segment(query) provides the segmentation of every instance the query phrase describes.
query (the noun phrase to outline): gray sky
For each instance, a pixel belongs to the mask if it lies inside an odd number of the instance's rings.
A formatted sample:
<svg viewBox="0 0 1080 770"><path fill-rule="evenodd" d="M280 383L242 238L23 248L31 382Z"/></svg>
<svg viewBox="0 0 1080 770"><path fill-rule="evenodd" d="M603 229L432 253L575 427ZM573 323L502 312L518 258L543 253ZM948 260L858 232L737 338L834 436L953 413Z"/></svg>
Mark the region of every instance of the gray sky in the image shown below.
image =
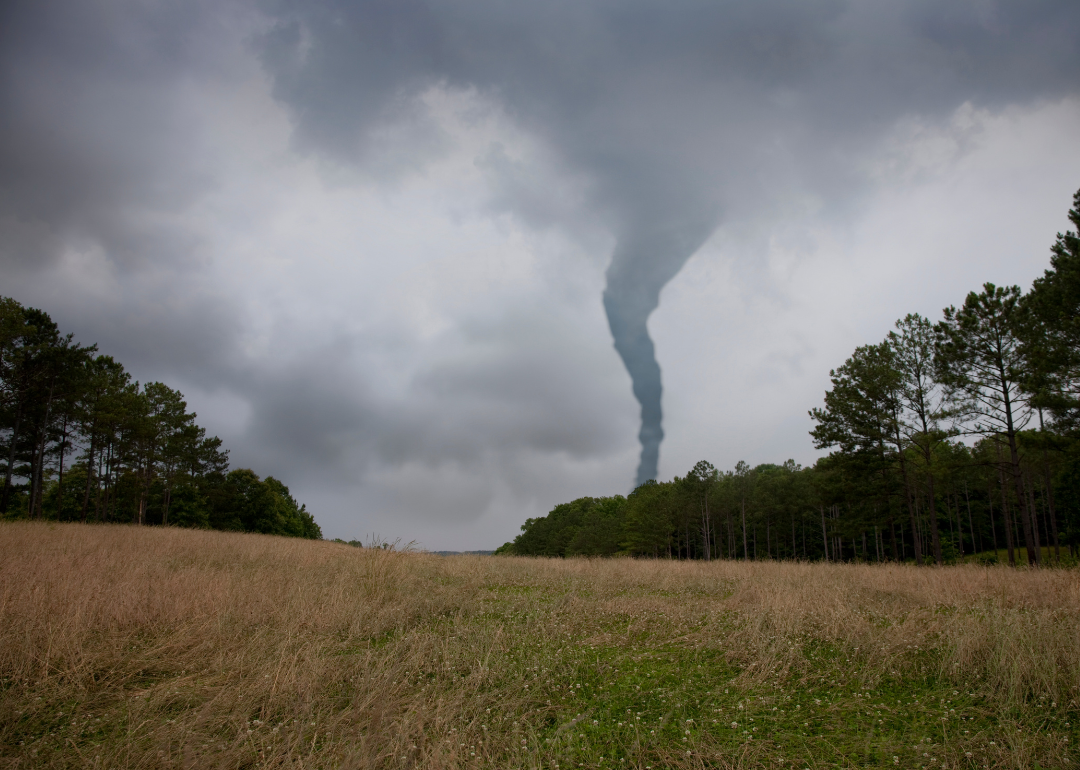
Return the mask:
<svg viewBox="0 0 1080 770"><path fill-rule="evenodd" d="M1080 9L1075 2L761 0L743 2L377 1L5 2L0 24L0 293L48 310L64 329L116 356L141 380L160 379L183 391L204 425L231 449L233 464L282 478L332 537L397 536L433 549L491 548L514 536L522 521L578 496L628 492L638 461L639 409L600 302L613 253L662 290L648 325L664 381L660 478L685 473L696 461L813 462L807 409L819 405L829 374L858 345L877 341L908 311L932 317L985 281L1026 286L1041 272L1080 178Z"/></svg>

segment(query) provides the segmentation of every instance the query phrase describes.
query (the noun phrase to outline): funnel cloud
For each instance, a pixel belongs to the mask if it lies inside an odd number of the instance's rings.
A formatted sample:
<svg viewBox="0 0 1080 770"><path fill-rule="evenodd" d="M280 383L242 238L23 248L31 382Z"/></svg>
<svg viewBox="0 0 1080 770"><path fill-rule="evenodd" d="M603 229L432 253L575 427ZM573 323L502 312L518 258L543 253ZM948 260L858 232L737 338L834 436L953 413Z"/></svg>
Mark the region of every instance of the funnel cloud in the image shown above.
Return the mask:
<svg viewBox="0 0 1080 770"><path fill-rule="evenodd" d="M338 3L274 0L265 6L274 22L258 47L277 99L294 113L296 147L361 167L378 165L373 137L408 111L424 123L416 97L432 89L478 95L545 146L561 167L587 181L581 206L593 223L616 238L602 301L616 349L629 374L641 414L638 483L657 476L662 429L662 376L647 323L663 288L707 240L720 220L743 222L799 200L840 209L869 188L865 161L904 120L931 126L946 121L967 101L989 109L1076 92L1077 46L1068 31L1080 27L1080 14L1067 2L963 4L950 11L918 0L879 4L824 0L709 3L563 2L535 5L464 0ZM494 186L507 191L499 210L515 212L535 227L537 202L546 196L534 187L493 179ZM438 131L420 132L410 148L418 163L438 152ZM574 229L564 211L541 226Z"/></svg>
<svg viewBox="0 0 1080 770"><path fill-rule="evenodd" d="M702 245L714 228L710 221L652 224L620 238L607 271L607 284L603 294L603 302L616 349L630 374L634 396L641 405L641 425L639 436L642 448L634 486L658 477L659 448L664 436L662 425L662 389L661 372L647 325L648 318L658 306L660 290L680 271L687 261Z"/></svg>

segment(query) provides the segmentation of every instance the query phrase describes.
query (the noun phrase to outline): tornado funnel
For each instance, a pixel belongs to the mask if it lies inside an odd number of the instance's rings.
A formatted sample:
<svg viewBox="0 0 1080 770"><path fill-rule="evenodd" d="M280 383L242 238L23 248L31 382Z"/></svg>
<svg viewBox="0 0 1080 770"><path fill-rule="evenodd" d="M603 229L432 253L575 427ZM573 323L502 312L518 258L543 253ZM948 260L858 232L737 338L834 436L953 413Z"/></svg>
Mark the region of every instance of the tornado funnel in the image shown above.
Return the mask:
<svg viewBox="0 0 1080 770"><path fill-rule="evenodd" d="M645 228L637 228L620 236L607 271L603 302L616 349L631 377L633 394L641 406L640 459L634 487L657 477L660 444L664 436L662 425L662 389L661 372L647 325L649 317L658 306L660 291L679 271L710 235L714 226L711 222L670 222Z"/></svg>

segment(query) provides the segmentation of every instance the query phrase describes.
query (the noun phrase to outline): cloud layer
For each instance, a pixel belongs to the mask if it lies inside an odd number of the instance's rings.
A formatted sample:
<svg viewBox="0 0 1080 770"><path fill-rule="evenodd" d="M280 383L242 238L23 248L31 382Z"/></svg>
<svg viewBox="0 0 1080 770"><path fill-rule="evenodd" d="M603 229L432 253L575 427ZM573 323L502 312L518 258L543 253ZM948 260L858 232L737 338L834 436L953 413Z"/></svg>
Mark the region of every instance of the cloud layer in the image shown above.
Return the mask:
<svg viewBox="0 0 1080 770"><path fill-rule="evenodd" d="M682 473L696 461L812 459L801 416L820 396L827 372L857 344L882 337L892 319L914 309L932 315L982 280L1028 283L1034 276L1080 177L1074 137L1080 125L1080 11L1074 3L620 2L238 2L226 3L12 3L0 10L0 292L43 307L85 341L97 341L144 379L163 379L182 388L240 463L284 478L332 534L352 537L375 530L438 547L490 547L512 535L519 522L575 495L625 492L633 478L638 411L644 452L638 474L649 474L665 417L660 476Z"/></svg>

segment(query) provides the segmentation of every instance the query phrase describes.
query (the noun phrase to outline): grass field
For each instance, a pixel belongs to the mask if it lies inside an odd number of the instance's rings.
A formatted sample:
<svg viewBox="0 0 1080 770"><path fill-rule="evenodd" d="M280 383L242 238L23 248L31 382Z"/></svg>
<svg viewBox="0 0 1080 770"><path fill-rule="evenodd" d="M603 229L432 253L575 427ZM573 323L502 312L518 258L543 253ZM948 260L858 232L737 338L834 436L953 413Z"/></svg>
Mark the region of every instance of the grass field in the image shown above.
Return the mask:
<svg viewBox="0 0 1080 770"><path fill-rule="evenodd" d="M776 563L560 560L414 554L264 536L156 528L5 523L0 529L0 767L683 768L773 767L1052 768L1076 767L1080 690L1080 573L1074 570Z"/></svg>

